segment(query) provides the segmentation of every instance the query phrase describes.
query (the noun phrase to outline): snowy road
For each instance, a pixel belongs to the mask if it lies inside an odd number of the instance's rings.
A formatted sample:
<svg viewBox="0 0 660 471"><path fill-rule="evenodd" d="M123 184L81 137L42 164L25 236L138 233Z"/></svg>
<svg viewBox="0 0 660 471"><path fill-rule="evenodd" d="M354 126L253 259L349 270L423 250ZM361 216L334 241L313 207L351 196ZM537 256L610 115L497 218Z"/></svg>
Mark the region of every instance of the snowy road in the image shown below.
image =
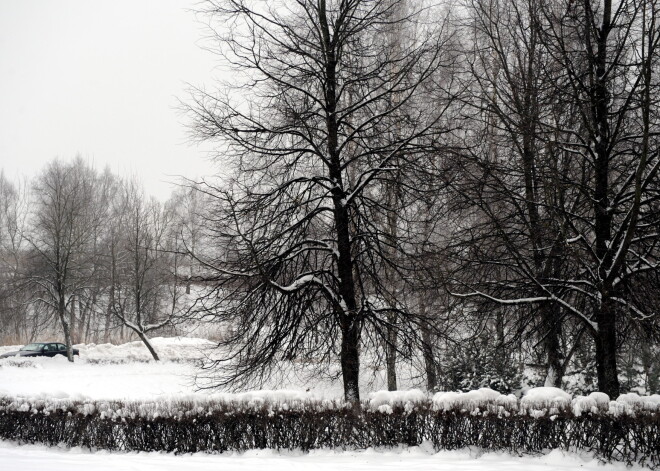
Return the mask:
<svg viewBox="0 0 660 471"><path fill-rule="evenodd" d="M258 471L336 470L385 471L389 470L406 471L428 470L443 471L555 471L580 469L586 471L622 471L628 469L623 464L600 465L596 461L555 451L546 456L517 458L509 455L492 453L476 458L466 451L431 453L415 448L409 450L346 452L318 451L307 454L295 453L278 453L271 451L253 451L242 454L209 455L201 454L177 456L163 453L126 453L90 452L78 449L66 450L33 445L18 446L12 443L0 441L0 470L7 471L159 471L253 470Z"/></svg>

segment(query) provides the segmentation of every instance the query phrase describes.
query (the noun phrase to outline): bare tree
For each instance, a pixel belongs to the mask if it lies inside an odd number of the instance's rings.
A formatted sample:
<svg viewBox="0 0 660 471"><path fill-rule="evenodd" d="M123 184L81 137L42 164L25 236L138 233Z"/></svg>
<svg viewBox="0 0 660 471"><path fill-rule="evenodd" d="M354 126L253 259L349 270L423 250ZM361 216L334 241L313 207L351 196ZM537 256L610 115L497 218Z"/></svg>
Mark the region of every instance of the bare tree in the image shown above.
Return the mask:
<svg viewBox="0 0 660 471"><path fill-rule="evenodd" d="M406 262L392 254L405 245L400 243L388 251L385 233L371 219L378 213L382 222L390 211L381 185L403 166L415 166L425 148L425 138L440 134L438 123L446 102L430 108L420 95L436 70L452 57L443 53L442 35L418 23L418 38L393 55L383 33L395 24L416 23L419 11L415 9L399 19L394 13L399 3L367 0L290 2L278 8L255 1L210 2L208 11L232 27L214 36L225 60L241 73L242 82L236 89L248 102L240 102L238 94L209 93L198 89L190 109L195 118L195 132L200 139L218 139L223 145L220 152L234 167L233 180L224 187L208 184L202 189L216 199L216 208L207 218L209 235L223 251L210 258L199 257L215 287L200 303L200 310L232 325L234 334L224 343L233 361L226 382L262 375L280 361L316 352L319 358L331 359L338 350L346 400L358 401L359 352L364 323L374 326L373 332L385 332L387 314L400 308L384 305L380 270L385 264L396 267ZM399 120L406 120L400 132L392 132Z"/></svg>
<svg viewBox="0 0 660 471"><path fill-rule="evenodd" d="M490 50L496 52L497 73L485 70L486 89L493 90L486 109L497 117L490 140L501 153L501 136L506 134L520 160L520 172L510 166L511 160L481 147L490 160L480 160L477 168L482 177L471 183L473 205L483 211L466 226L474 242L471 253L460 249L465 264L469 259L489 268L481 272L480 285L467 283L461 295L486 299L494 303L525 311L540 307L548 353L557 352L557 320L570 315L595 340L598 387L615 398L619 393L616 364L618 331L626 319L647 320L654 312L635 300L634 292L644 273L657 271L657 214L658 153L657 142L658 116L654 106L660 91L655 73L658 57L657 1L634 2L505 2L505 11L498 3L475 3L475 9ZM514 29L500 28L499 21L515 19ZM549 356L551 368L556 371L562 364ZM533 44L542 56L533 62ZM539 75L550 76L551 82L541 81ZM473 231L480 223L485 230ZM530 22L523 28L520 19Z"/></svg>
<svg viewBox="0 0 660 471"><path fill-rule="evenodd" d="M122 244L117 248L121 254L113 257L113 266L112 311L117 318L140 338L155 360L159 361L159 356L148 338L148 334L173 323L173 318L177 313L175 303L170 310L165 303L169 300L168 287L171 282L176 283L176 278L171 270L171 261L166 241L172 214L156 201L147 199L142 190L135 181L129 181L124 186L122 193L122 207L120 220L123 228Z"/></svg>
<svg viewBox="0 0 660 471"><path fill-rule="evenodd" d="M469 95L466 134L465 159L471 165L453 185L458 198L474 211L473 222L467 225L469 238L460 240L456 248L461 251L461 244L479 244L482 250L466 257L459 268L464 282L476 288L475 267L487 274L479 289L491 295L537 298L545 295L543 285L549 278L557 278L566 267L563 256L564 228L554 218L553 207L564 197L562 187L554 185L558 168L557 159L546 144L545 124L557 106L553 90L559 67L542 43L541 36L544 27L537 0L510 0L501 2L469 2L464 34L472 36L468 55L474 92ZM562 310L559 304L551 300L536 300L528 334L540 338L547 358L546 386L560 386L565 363L560 343ZM501 315L506 307L501 305L493 309ZM528 315L517 309L516 315Z"/></svg>
<svg viewBox="0 0 660 471"><path fill-rule="evenodd" d="M29 281L39 294L36 300L55 313L60 322L65 339L68 360L73 362L71 326L75 299L81 294L87 282L84 275L88 267L87 251L89 243L100 221L94 202L97 196L95 192L96 172L79 158L70 163L55 160L50 162L34 184L35 206L33 230L28 239L34 251L40 270L32 273Z"/></svg>
<svg viewBox="0 0 660 471"><path fill-rule="evenodd" d="M26 298L27 292L24 288L22 274L25 268L25 260L24 253L26 244L24 233L27 225L28 203L27 184L14 184L7 179L4 172L0 171L0 279L2 284L0 290L0 338L11 339L15 341L25 336L28 331L28 304Z"/></svg>

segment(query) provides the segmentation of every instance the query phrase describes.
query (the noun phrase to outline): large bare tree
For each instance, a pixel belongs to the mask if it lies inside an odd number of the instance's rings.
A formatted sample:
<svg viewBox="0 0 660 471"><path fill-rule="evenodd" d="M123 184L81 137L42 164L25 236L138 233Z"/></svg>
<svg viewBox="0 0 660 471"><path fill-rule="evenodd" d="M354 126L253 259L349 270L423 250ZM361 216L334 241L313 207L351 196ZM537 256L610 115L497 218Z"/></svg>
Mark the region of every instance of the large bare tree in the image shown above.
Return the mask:
<svg viewBox="0 0 660 471"><path fill-rule="evenodd" d="M387 314L401 309L383 302L382 270L385 265L398 269L407 262L401 253L403 234L398 234L396 245L375 220L385 221L391 212L383 183L404 168L417 165L425 149L440 134L439 123L446 102L439 101L430 107L427 86L437 70L454 57L442 48L444 37L419 21L419 9L411 8L406 15L398 15L399 1L349 0L293 1L275 5L256 1L209 2L208 12L227 27L216 33L217 49L234 71L236 86L212 93L197 89L191 109L195 119L195 133L199 138L219 141L219 160L232 168L232 179L202 188L215 198L216 206L207 219L209 234L222 249L216 257L200 257L215 288L201 302L200 309L233 327L224 344L232 361L224 383L261 375L279 361L313 353L328 360L338 353L346 400L359 400L359 353L364 324L372 324L374 332L386 332ZM417 27L418 37L393 51L386 33L395 25L413 24Z"/></svg>
<svg viewBox="0 0 660 471"><path fill-rule="evenodd" d="M477 178L472 178L465 192L480 212L466 225L472 251L457 246L464 259L462 269L480 283L466 283L462 296L479 297L503 306L540 314L549 362L549 384L559 384L561 367L558 355L558 322L568 315L593 337L599 389L615 397L619 394L617 362L617 334L626 322L639 322L652 318L655 308L641 302L635 293L647 274L657 272L657 228L658 142L658 76L658 3L652 0L637 2L536 2L532 0L513 0L505 2L474 2L478 28L486 43L477 41L475 50L492 53L492 66L482 59L480 89L487 98L484 111L487 117L484 138L474 146ZM470 274L469 258L484 268L479 277ZM500 28L503 20L513 28Z"/></svg>

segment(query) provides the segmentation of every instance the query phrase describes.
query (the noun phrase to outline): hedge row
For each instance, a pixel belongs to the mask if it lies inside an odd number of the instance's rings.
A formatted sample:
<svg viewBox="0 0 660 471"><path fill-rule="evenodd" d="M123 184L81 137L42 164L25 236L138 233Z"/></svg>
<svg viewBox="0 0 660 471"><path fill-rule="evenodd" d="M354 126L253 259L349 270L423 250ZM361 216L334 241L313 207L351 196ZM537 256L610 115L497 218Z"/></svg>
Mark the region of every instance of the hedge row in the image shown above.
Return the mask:
<svg viewBox="0 0 660 471"><path fill-rule="evenodd" d="M504 451L517 455L539 453L552 449L589 452L604 462L614 461L660 468L660 421L657 414L633 417L604 414L587 414L579 417L566 413L536 418L526 415L491 415L475 414L464 411L438 411L427 405L418 405L414 409L395 407L390 414L372 410L366 406L323 409L312 407L285 410L268 408L236 410L229 404L209 412L201 411L197 414L177 417L133 417L109 418L98 412L83 414L76 408L47 411L42 407L29 410L16 410L8 407L0 408L0 438L22 442L123 451L163 451L179 453L241 451L252 449L299 449L304 451L321 448L360 449L371 447L389 447L401 444L413 446L428 442L437 450L451 450L474 446L485 450Z"/></svg>

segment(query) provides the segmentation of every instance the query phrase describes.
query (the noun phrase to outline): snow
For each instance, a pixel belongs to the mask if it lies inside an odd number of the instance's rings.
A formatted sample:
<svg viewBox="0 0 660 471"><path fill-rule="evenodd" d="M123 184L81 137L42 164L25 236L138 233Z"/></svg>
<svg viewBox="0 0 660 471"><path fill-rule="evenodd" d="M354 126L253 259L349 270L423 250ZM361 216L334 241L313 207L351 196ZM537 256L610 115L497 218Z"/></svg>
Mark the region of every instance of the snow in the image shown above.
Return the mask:
<svg viewBox="0 0 660 471"><path fill-rule="evenodd" d="M143 399L162 399L194 393L196 389L194 383L195 365L191 363L161 362L141 363L137 362L118 364L94 364L82 359L72 363L54 358L37 358L33 359L19 359L0 360L0 394L12 396L37 396L41 395L64 398L69 397L87 397L100 400Z"/></svg>
<svg viewBox="0 0 660 471"><path fill-rule="evenodd" d="M432 399L434 409L447 411L454 409L465 410L475 412L486 409L489 406L496 406L504 408L517 407L517 398L512 395L503 395L489 388L480 388L480 389L467 392L439 392L434 395Z"/></svg>
<svg viewBox="0 0 660 471"><path fill-rule="evenodd" d="M572 396L568 393L556 387L538 387L527 390L520 401L520 408L522 413L527 413L531 416L536 418L543 417L547 414L551 417L555 416L561 411L571 407L572 401ZM582 412L582 407L588 407L588 404L583 404L578 402L576 410Z"/></svg>
<svg viewBox="0 0 660 471"><path fill-rule="evenodd" d="M599 392L593 392L588 396L591 398L596 402L599 407L606 408L609 404L610 400L609 396L605 393Z"/></svg>
<svg viewBox="0 0 660 471"><path fill-rule="evenodd" d="M597 413L599 409L598 408L598 403L594 398L585 396L578 396L573 399L572 404L572 410L575 416L579 416L586 412Z"/></svg>
<svg viewBox="0 0 660 471"><path fill-rule="evenodd" d="M600 392L593 392L586 396L578 396L573 399L572 404L572 408L574 415L579 416L586 412L595 413L606 411L608 411L610 406L610 399L607 394Z"/></svg>
<svg viewBox="0 0 660 471"><path fill-rule="evenodd" d="M153 344L164 361L154 362L141 341L131 342L122 345L102 344L77 345L81 353L74 363L70 363L62 356L51 358L12 358L0 360L0 396L15 398L17 402L31 408L35 401L50 401L49 407L61 407L71 403L84 404L102 401L131 401L149 404L166 403L161 409L150 406L149 412L166 413L170 405L185 401L202 405L216 402L237 402L243 407L260 407L266 403L275 403L288 407L297 407L310 401L317 401L319 406L333 408L343 398L343 388L333 371L328 371L328 378L308 377L292 372L290 366L284 365L284 373L269 380L261 390L231 394L227 391L199 388L208 384L196 379L197 360L214 355L215 343L204 339L186 338L153 338ZM572 399L571 395L557 388L547 387L528 389L521 400L487 388L466 392L439 392L431 398L423 391L416 389L389 392L376 390L387 381L385 376L373 378L364 372L361 379L360 388L371 409L391 414L394 407L414 408L418 403L431 401L435 410L464 410L473 413L509 414L519 410L537 416L557 414L559 410L571 410L577 415L599 411L616 415L660 411L660 395L642 396L632 393L622 395L614 402L604 393L594 393ZM0 353L14 350L21 346L0 347ZM406 378L402 376L402 384L407 385Z"/></svg>
<svg viewBox="0 0 660 471"><path fill-rule="evenodd" d="M543 405L547 404L560 405L566 405L570 404L572 398L570 394L556 387L538 387L527 390L521 400L521 404L530 405Z"/></svg>
<svg viewBox="0 0 660 471"><path fill-rule="evenodd" d="M656 394L649 396L640 396L635 393L627 393L619 396L616 401L610 402L610 413L617 415L622 415L622 414L634 416L641 412L660 412L660 395Z"/></svg>
<svg viewBox="0 0 660 471"><path fill-rule="evenodd" d="M136 470L143 471L177 471L246 470L265 471L330 470L379 471L383 470L490 471L556 471L580 469L584 471L621 471L633 469L619 463L603 465L589 456L557 451L538 457L515 457L502 453L479 453L473 450L443 451L436 453L424 446L389 450L339 451L321 450L304 453L298 451L288 452L277 452L270 450L255 450L242 453L176 455L169 453L121 453L101 451L91 452L78 448L68 450L35 445L17 445L11 442L0 441L0 462L3 470L12 471L112 471Z"/></svg>
<svg viewBox="0 0 660 471"><path fill-rule="evenodd" d="M215 391L199 389L215 379L207 372L197 379L197 359L218 358L215 343L208 340L195 338L166 338L156 337L151 340L162 361L154 362L145 346L139 340L120 345L106 344L75 345L81 352L73 364L58 358L13 358L0 360L0 394L21 395L50 394L54 391L102 400L115 400L170 399L182 396L207 396ZM324 400L334 400L343 398L343 386L340 379L342 367L333 364L323 370L324 378L319 378L317 365L297 363L295 372L291 364L284 364L259 388L275 390L284 389L310 393L313 397ZM367 399L367 392L383 388L387 383L385 369L379 367L380 363L365 356L361 362L360 390ZM405 388L414 388L421 382L416 371L403 368L399 373L399 383ZM19 349L21 345L0 347L0 354Z"/></svg>
<svg viewBox="0 0 660 471"><path fill-rule="evenodd" d="M295 390L258 390L243 393L233 394L228 394L224 395L228 400L260 403L271 402L283 403L300 402L308 401L313 397L309 394Z"/></svg>
<svg viewBox="0 0 660 471"><path fill-rule="evenodd" d="M660 409L660 394L653 394L655 395L647 396L643 396L641 397L644 403L647 407L652 406L656 406L654 407Z"/></svg>
<svg viewBox="0 0 660 471"><path fill-rule="evenodd" d="M82 356L71 364L64 357L46 358L12 358L0 360L0 396L12 398L6 407L28 411L43 407L45 412L59 408L75 407L84 414L99 413L109 417L143 416L148 417L167 416L172 417L212 410L229 401L242 407L289 409L309 405L325 408L343 407L341 382L325 379L310 380L290 374L271 380L266 389L237 393L199 389L195 382L196 360L209 357L215 344L207 340L186 338L153 338L153 344L164 361L154 363L141 341L121 345L101 344L78 345ZM242 454L176 456L163 453L91 453L78 449L68 450L35 446L22 446L0 441L0 470L47 469L51 470L156 469L266 469L339 469L373 470L377 469L504 470L597 469L601 471L625 468L621 465L600 466L592 459L554 451L543 457L514 457L504 454L481 454L475 450L435 453L428 447L339 452L324 450L308 453L277 453L270 451L254 451ZM528 389L522 399L486 388L468 392L441 392L431 397L419 389L366 392L383 383L384 377L376 381L361 383L360 387L372 410L390 414L396 406L409 410L430 400L435 410L464 410L474 413L509 414L519 409L534 416L553 415L560 408L571 410L577 415L604 410L614 415L637 414L643 411L660 411L660 395L641 397L633 393L623 395L613 401L604 393L594 393L571 400L570 394L553 387ZM13 347L0 347L0 353L17 349Z"/></svg>
<svg viewBox="0 0 660 471"><path fill-rule="evenodd" d="M616 401L618 403L628 405L632 407L637 406L641 407L644 403L639 395L635 393L626 393L628 394L623 394L618 397Z"/></svg>
<svg viewBox="0 0 660 471"><path fill-rule="evenodd" d="M102 344L87 343L73 346L80 350L80 358L75 360L101 362L151 361L153 359L143 342L139 340L118 345L108 343ZM154 337L149 341L162 359L180 361L193 360L205 358L217 344L209 340L197 338L173 337L174 338ZM0 346L0 355L12 351L19 350L23 345L16 345L12 346ZM55 356L57 360L65 357Z"/></svg>
<svg viewBox="0 0 660 471"><path fill-rule="evenodd" d="M217 344L208 340L196 338L188 338L182 337L170 338L156 337L149 340L151 344L157 352L160 358L166 360L193 360L206 358ZM84 344L74 346L80 350L80 357L85 360L104 361L126 360L131 361L152 361L152 357L141 340L119 345L107 344Z"/></svg>
<svg viewBox="0 0 660 471"><path fill-rule="evenodd" d="M425 393L418 389L412 389L414 390L402 391L388 391L382 390L369 394L369 405L372 410L379 410L383 412L391 413L393 406L399 406L408 407L425 401L428 399Z"/></svg>

